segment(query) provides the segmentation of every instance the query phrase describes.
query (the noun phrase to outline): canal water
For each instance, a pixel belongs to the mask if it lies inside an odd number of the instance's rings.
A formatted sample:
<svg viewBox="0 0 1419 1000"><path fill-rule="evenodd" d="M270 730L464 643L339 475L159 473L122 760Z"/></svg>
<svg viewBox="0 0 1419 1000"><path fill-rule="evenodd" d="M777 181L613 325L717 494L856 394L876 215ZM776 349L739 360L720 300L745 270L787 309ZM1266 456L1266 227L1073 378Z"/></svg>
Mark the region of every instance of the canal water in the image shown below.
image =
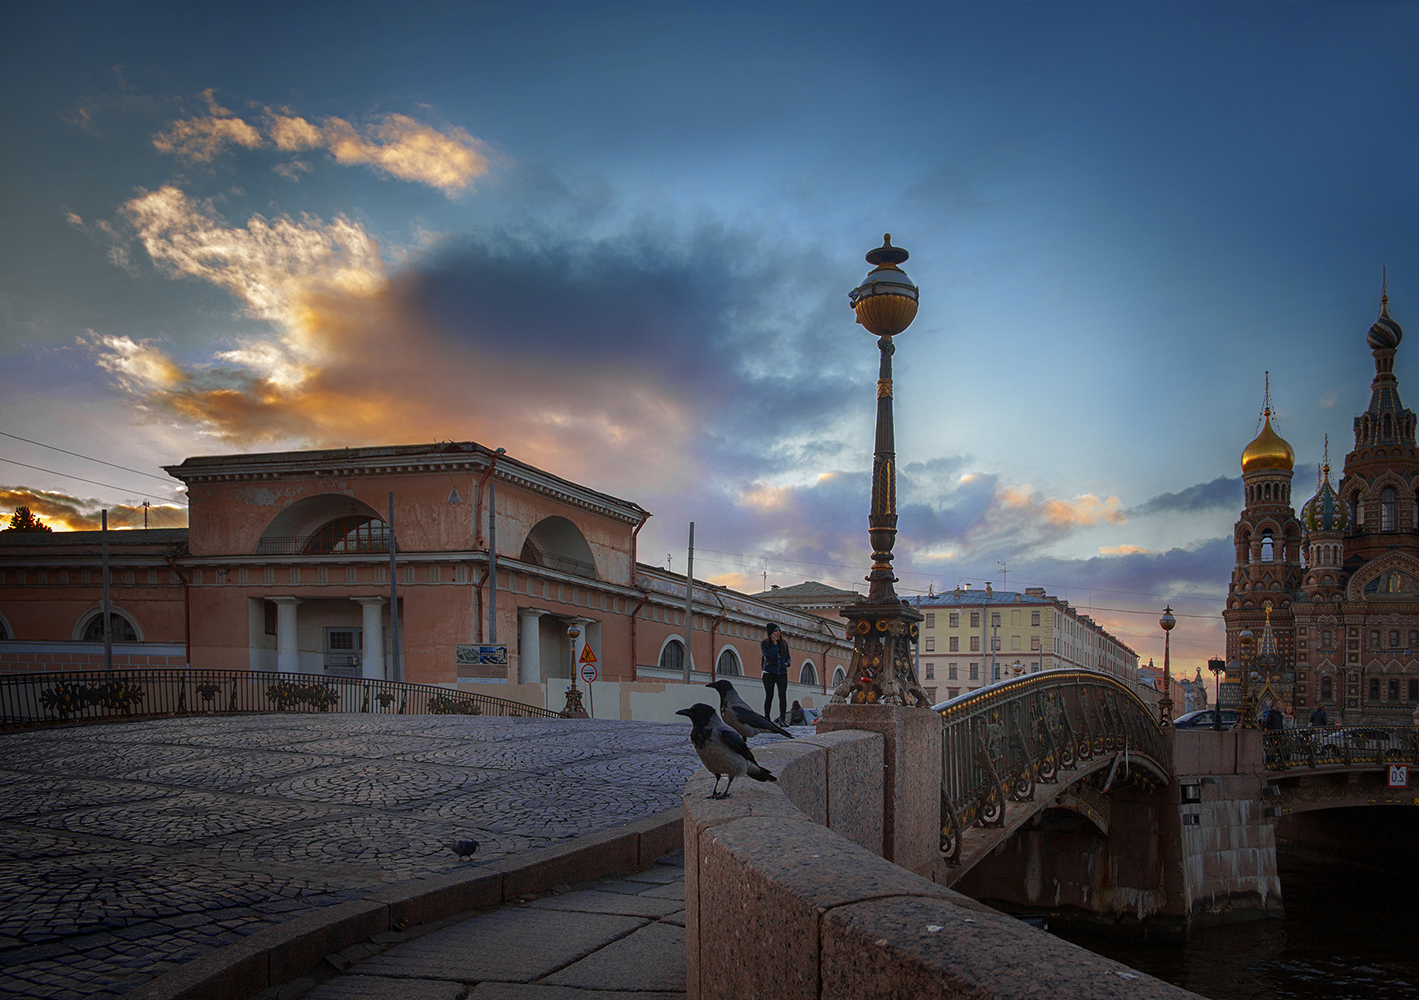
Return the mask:
<svg viewBox="0 0 1419 1000"><path fill-rule="evenodd" d="M1214 1000L1416 1000L1419 996L1419 874L1404 874L1282 853L1278 857L1285 911L1285 918L1197 931L1184 947L1105 940L1069 929L1059 936Z"/></svg>

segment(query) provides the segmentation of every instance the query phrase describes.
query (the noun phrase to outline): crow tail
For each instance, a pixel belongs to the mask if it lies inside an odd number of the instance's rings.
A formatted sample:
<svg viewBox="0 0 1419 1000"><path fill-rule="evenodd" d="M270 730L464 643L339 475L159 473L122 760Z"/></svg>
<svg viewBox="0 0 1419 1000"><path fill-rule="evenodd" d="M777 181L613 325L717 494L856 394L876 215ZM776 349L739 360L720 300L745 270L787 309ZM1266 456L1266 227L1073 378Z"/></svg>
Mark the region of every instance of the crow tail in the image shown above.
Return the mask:
<svg viewBox="0 0 1419 1000"><path fill-rule="evenodd" d="M777 778L773 774L763 767L755 764L752 769L748 771L748 776L755 780L767 782L776 782Z"/></svg>

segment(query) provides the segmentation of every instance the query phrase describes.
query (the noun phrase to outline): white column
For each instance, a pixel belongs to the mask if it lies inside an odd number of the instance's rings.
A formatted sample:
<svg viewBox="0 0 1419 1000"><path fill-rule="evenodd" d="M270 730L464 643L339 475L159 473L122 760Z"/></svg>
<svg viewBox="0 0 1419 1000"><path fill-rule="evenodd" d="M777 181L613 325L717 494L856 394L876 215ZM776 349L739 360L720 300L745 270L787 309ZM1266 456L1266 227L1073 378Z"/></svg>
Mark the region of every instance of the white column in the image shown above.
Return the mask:
<svg viewBox="0 0 1419 1000"><path fill-rule="evenodd" d="M388 600L383 597L355 597L355 601L362 605L362 644L363 648L361 676L366 679L386 680L386 666L383 645L383 608Z"/></svg>
<svg viewBox="0 0 1419 1000"><path fill-rule="evenodd" d="M520 682L526 684L540 684L542 680L540 645L540 618L549 612L542 609L527 609L519 608L518 612L520 629L520 635L518 672Z"/></svg>
<svg viewBox="0 0 1419 1000"><path fill-rule="evenodd" d="M269 597L277 606L277 668L279 672L299 673L299 658L297 605L301 602L297 597Z"/></svg>

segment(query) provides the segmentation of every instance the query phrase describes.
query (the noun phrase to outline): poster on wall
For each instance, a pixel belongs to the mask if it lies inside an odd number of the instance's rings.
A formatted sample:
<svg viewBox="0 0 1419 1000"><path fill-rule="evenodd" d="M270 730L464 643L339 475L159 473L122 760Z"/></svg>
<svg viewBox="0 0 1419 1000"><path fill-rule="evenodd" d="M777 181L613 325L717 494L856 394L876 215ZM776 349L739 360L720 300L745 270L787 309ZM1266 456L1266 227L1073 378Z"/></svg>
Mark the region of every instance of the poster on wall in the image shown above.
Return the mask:
<svg viewBox="0 0 1419 1000"><path fill-rule="evenodd" d="M471 665L504 666L508 665L508 646L504 644L457 644L456 648L456 664L461 665Z"/></svg>

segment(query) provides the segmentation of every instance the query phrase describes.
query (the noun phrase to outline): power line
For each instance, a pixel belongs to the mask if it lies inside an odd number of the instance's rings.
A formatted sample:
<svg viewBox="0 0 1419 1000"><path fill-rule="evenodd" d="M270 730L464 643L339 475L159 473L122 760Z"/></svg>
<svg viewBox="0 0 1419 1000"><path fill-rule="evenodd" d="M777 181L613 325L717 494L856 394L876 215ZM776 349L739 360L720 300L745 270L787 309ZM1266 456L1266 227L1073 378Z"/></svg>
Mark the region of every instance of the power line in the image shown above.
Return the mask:
<svg viewBox="0 0 1419 1000"><path fill-rule="evenodd" d="M114 468L155 479L169 484L173 481L171 477L162 477L138 470L133 469L71 451L41 442L36 441L6 432L0 430L0 435L16 440L57 451L75 457L105 465Z"/></svg>
<svg viewBox="0 0 1419 1000"><path fill-rule="evenodd" d="M126 487L122 487L112 484L104 483L41 467L35 466L0 456L0 461L6 462L49 474L84 482L110 489L128 492L135 492L140 496L166 503L174 503L174 498L169 497L165 498L136 491L131 491Z"/></svg>

